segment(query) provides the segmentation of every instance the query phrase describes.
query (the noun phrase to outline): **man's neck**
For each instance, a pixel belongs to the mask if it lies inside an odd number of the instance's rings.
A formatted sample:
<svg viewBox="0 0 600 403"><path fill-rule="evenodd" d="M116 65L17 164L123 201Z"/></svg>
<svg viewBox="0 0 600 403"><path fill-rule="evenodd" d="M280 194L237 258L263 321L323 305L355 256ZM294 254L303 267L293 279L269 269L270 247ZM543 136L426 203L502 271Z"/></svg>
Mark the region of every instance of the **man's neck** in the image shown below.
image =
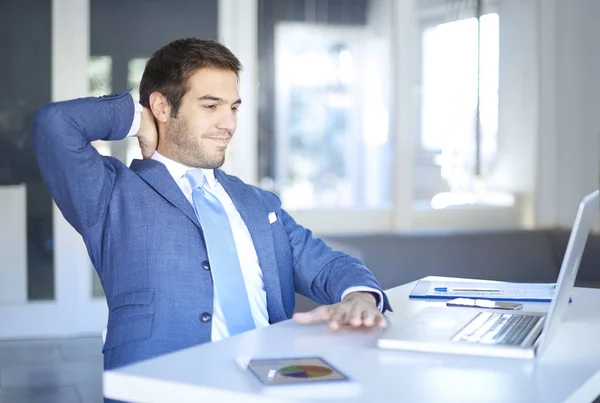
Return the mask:
<svg viewBox="0 0 600 403"><path fill-rule="evenodd" d="M162 156L174 162L181 163L179 164L186 165L181 162L177 160L177 159L173 154L168 147L165 146L163 141L162 145L160 142L159 144L156 151Z"/></svg>

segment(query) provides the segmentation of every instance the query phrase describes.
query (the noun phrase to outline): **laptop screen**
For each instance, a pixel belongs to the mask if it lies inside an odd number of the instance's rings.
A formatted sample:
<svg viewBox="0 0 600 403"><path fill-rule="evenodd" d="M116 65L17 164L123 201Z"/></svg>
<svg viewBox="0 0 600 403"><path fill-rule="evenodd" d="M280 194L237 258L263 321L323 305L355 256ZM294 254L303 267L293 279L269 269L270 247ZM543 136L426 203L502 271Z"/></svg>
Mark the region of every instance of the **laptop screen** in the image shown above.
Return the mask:
<svg viewBox="0 0 600 403"><path fill-rule="evenodd" d="M540 342L537 348L537 353L540 354L550 343L556 332L568 306L571 294L589 233L597 213L600 208L599 201L599 190L596 191L584 197L580 204L562 263L556 285L556 289L548 312L542 333Z"/></svg>

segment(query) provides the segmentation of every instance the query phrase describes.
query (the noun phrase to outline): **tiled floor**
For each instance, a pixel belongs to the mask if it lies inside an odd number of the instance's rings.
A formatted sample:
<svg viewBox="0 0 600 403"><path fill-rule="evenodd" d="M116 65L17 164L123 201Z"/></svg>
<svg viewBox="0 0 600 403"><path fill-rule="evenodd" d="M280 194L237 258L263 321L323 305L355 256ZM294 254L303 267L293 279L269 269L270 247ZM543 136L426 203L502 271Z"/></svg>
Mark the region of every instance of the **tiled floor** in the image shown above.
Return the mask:
<svg viewBox="0 0 600 403"><path fill-rule="evenodd" d="M100 337L89 338L19 341L0 341L0 403L102 403L102 341Z"/></svg>

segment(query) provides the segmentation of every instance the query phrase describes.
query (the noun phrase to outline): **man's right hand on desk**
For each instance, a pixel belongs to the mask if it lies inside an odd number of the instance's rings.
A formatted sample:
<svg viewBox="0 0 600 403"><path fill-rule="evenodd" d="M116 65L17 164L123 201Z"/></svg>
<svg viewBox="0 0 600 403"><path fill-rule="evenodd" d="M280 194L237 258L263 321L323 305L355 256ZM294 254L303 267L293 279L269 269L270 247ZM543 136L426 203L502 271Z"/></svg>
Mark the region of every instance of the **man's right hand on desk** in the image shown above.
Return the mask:
<svg viewBox="0 0 600 403"><path fill-rule="evenodd" d="M355 328L362 327L386 327L387 323L384 316L377 307L377 298L371 292L351 292L343 298L341 302L335 304L320 306L310 312L295 313L293 317L296 321L302 324L310 324L320 322L328 322L330 329L337 330L343 325L350 325Z"/></svg>

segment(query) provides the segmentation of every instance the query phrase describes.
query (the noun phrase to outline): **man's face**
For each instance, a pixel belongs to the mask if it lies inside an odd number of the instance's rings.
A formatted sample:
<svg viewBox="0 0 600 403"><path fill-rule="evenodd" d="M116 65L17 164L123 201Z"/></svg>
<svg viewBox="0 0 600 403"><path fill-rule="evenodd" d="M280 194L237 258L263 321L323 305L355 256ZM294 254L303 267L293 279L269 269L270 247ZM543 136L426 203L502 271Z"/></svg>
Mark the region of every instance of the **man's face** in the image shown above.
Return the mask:
<svg viewBox="0 0 600 403"><path fill-rule="evenodd" d="M188 83L188 91L182 99L177 117L168 119L165 139L171 152L171 158L179 162L192 167L211 169L220 167L224 162L226 148L235 132L237 125L237 109L240 104L237 75L231 71L204 67L191 76Z"/></svg>

